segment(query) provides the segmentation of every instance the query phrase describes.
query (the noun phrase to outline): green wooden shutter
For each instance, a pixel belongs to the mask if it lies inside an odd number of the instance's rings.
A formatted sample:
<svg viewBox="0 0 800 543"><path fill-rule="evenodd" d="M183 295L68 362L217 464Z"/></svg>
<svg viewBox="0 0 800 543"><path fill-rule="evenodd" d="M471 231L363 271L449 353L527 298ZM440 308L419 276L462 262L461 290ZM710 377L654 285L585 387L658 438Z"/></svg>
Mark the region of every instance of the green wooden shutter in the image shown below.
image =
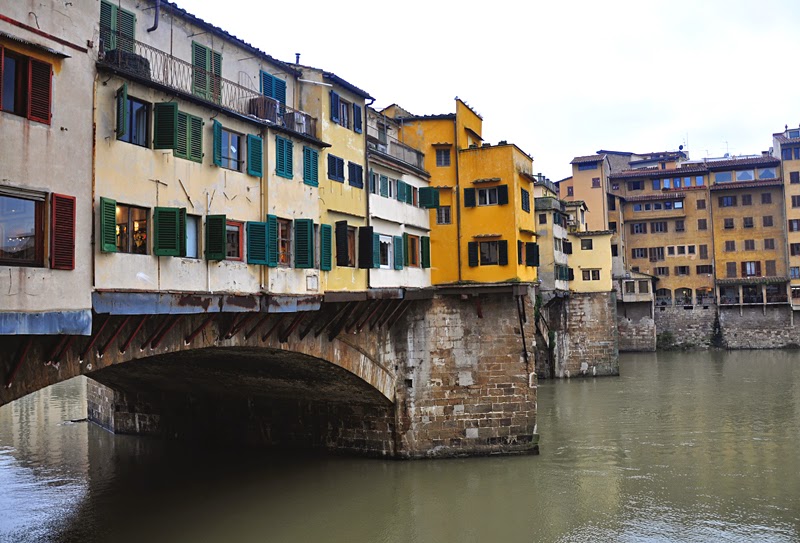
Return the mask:
<svg viewBox="0 0 800 543"><path fill-rule="evenodd" d="M384 197L388 197L388 190L389 184L388 177L386 176L381 175L379 185L380 183L380 196Z"/></svg>
<svg viewBox="0 0 800 543"><path fill-rule="evenodd" d="M100 37L103 43L103 47L105 51L111 51L116 49L117 14L117 6L105 1L101 1L100 12Z"/></svg>
<svg viewBox="0 0 800 543"><path fill-rule="evenodd" d="M129 124L129 111L127 95L127 84L125 83L117 90L116 97L116 135L118 139L126 135Z"/></svg>
<svg viewBox="0 0 800 543"><path fill-rule="evenodd" d="M260 81L261 93L266 96L270 97L274 97L274 84L275 78L270 74L262 70L260 73Z"/></svg>
<svg viewBox="0 0 800 543"><path fill-rule="evenodd" d="M248 134L247 139L247 171L249 175L260 177L263 175L263 140L256 135Z"/></svg>
<svg viewBox="0 0 800 543"><path fill-rule="evenodd" d="M362 133L362 107L356 104L353 104L353 128L356 133Z"/></svg>
<svg viewBox="0 0 800 543"><path fill-rule="evenodd" d="M413 194L414 188L411 184L406 184L406 197L405 202L410 205L413 205Z"/></svg>
<svg viewBox="0 0 800 543"><path fill-rule="evenodd" d="M304 146L303 149L303 182L308 185L318 187L318 152L314 149Z"/></svg>
<svg viewBox="0 0 800 543"><path fill-rule="evenodd" d="M268 265L268 256L267 242L268 236L268 226L266 222L246 222L247 246L247 264Z"/></svg>
<svg viewBox="0 0 800 543"><path fill-rule="evenodd" d="M528 242L525 245L526 266L539 266L539 247L537 243Z"/></svg>
<svg viewBox="0 0 800 543"><path fill-rule="evenodd" d="M202 163L203 154L202 139L202 129L203 123L202 118L187 114L186 117L188 122L187 127L188 143L187 147L188 153L188 159L197 162Z"/></svg>
<svg viewBox="0 0 800 543"><path fill-rule="evenodd" d="M205 258L208 260L225 260L227 251L227 222L226 215L208 215L206 218L205 243Z"/></svg>
<svg viewBox="0 0 800 543"><path fill-rule="evenodd" d="M419 190L419 203L420 207L428 209L434 208L438 208L438 196L439 194L437 188L427 187L420 187Z"/></svg>
<svg viewBox="0 0 800 543"><path fill-rule="evenodd" d="M154 231L153 254L159 256L180 256L180 209L168 207L155 207L153 215Z"/></svg>
<svg viewBox="0 0 800 543"><path fill-rule="evenodd" d="M100 228L101 252L117 252L116 219L116 200L100 197Z"/></svg>
<svg viewBox="0 0 800 543"><path fill-rule="evenodd" d="M192 90L193 94L207 99L209 86L208 76L209 66L209 51L205 46L193 41L192 44L192 63L193 67L192 74Z"/></svg>
<svg viewBox="0 0 800 543"><path fill-rule="evenodd" d="M284 105L286 104L286 82L283 80L274 77L274 86L273 88L274 92L273 97L277 100Z"/></svg>
<svg viewBox="0 0 800 543"><path fill-rule="evenodd" d="M377 233L373 233L373 268L380 268L381 264L380 253L380 235Z"/></svg>
<svg viewBox="0 0 800 543"><path fill-rule="evenodd" d="M213 164L217 166L222 166L222 126L220 122L214 119L212 123L213 129Z"/></svg>
<svg viewBox="0 0 800 543"><path fill-rule="evenodd" d="M431 264L430 256L430 237L424 235L421 239L421 264L422 268L430 268Z"/></svg>
<svg viewBox="0 0 800 543"><path fill-rule="evenodd" d="M267 215L267 239L266 243L267 251L267 265L271 267L276 267L278 264L278 223L277 216L273 215Z"/></svg>
<svg viewBox="0 0 800 543"><path fill-rule="evenodd" d="M402 270L404 265L405 260L403 247L404 241L403 237L397 236L393 236L394 265L394 270Z"/></svg>
<svg viewBox="0 0 800 543"><path fill-rule="evenodd" d="M405 266L409 266L410 262L409 245L409 236L407 233L403 233L402 237L403 249L403 261Z"/></svg>
<svg viewBox="0 0 800 543"><path fill-rule="evenodd" d="M179 256L186 257L187 252L186 243L186 208L180 208L179 211Z"/></svg>
<svg viewBox="0 0 800 543"><path fill-rule="evenodd" d="M309 269L314 267L314 236L313 221L310 219L295 219L294 222L295 237L295 268Z"/></svg>
<svg viewBox="0 0 800 543"><path fill-rule="evenodd" d="M403 181L398 180L396 184L396 199L401 202L406 202L406 194L407 186Z"/></svg>
<svg viewBox="0 0 800 543"><path fill-rule="evenodd" d="M332 229L331 225L325 224L321 224L320 229L320 269L324 271L330 271L332 268Z"/></svg>
<svg viewBox="0 0 800 543"><path fill-rule="evenodd" d="M286 149L285 153L286 155L286 168L285 173L287 178L293 178L293 141L289 139L284 139L284 145Z"/></svg>
<svg viewBox="0 0 800 543"><path fill-rule="evenodd" d="M508 185L500 185L497 187L498 199L498 204L503 205L508 204L509 200L508 195Z"/></svg>
<svg viewBox="0 0 800 543"><path fill-rule="evenodd" d="M338 124L339 120L339 95L331 89L330 94L330 120Z"/></svg>
<svg viewBox="0 0 800 543"><path fill-rule="evenodd" d="M131 53L135 52L135 34L136 18L135 14L124 9L118 8L117 11L117 29L118 49Z"/></svg>
<svg viewBox="0 0 800 543"><path fill-rule="evenodd" d="M476 207L476 192L474 188L464 188L464 207Z"/></svg>
<svg viewBox="0 0 800 543"><path fill-rule="evenodd" d="M508 240L499 240L498 243L498 257L499 265L508 265Z"/></svg>
<svg viewBox="0 0 800 543"><path fill-rule="evenodd" d="M221 103L221 71L222 57L220 52L209 50L209 63L212 74L209 79L208 99L212 100L217 103Z"/></svg>
<svg viewBox="0 0 800 543"><path fill-rule="evenodd" d="M292 159L293 149L293 142L285 138L276 135L276 174L282 177L291 179L293 176L293 163Z"/></svg>
<svg viewBox="0 0 800 543"><path fill-rule="evenodd" d="M179 116L178 105L176 102L164 102L154 104L154 128L153 143L154 149L176 149L178 145L178 120Z"/></svg>
<svg viewBox="0 0 800 543"><path fill-rule="evenodd" d="M468 265L471 267L475 267L479 265L479 251L478 242L468 242Z"/></svg>
<svg viewBox="0 0 800 543"><path fill-rule="evenodd" d="M189 125L188 114L178 111L177 122L177 141L174 154L177 157L188 159L189 155L189 132L188 127Z"/></svg>

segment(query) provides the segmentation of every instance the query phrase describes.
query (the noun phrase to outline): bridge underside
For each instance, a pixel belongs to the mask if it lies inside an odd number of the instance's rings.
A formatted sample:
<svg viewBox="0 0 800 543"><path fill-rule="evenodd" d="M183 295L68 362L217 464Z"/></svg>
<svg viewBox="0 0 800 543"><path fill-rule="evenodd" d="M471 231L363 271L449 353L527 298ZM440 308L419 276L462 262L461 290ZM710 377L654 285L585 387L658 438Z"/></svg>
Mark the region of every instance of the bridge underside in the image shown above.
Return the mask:
<svg viewBox="0 0 800 543"><path fill-rule="evenodd" d="M146 435L206 442L219 442L280 448L312 448L379 456L395 456L395 406L383 395L358 377L336 365L305 355L276 349L242 348L209 348L152 357L106 368L92 373L89 388L89 418L115 433Z"/></svg>

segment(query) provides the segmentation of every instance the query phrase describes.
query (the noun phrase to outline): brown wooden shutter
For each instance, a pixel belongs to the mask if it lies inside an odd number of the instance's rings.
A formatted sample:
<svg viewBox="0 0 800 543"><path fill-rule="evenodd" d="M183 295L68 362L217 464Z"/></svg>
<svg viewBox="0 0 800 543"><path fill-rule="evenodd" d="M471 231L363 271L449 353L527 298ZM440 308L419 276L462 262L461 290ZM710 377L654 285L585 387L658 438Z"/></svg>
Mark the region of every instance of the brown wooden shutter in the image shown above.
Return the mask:
<svg viewBox="0 0 800 543"><path fill-rule="evenodd" d="M75 269L75 232L76 210L76 197L53 193L51 197L51 223L50 252L50 265L51 269L70 270Z"/></svg>
<svg viewBox="0 0 800 543"><path fill-rule="evenodd" d="M29 80L28 117L31 120L41 122L49 125L51 121L51 65L34 59L30 59L29 64Z"/></svg>

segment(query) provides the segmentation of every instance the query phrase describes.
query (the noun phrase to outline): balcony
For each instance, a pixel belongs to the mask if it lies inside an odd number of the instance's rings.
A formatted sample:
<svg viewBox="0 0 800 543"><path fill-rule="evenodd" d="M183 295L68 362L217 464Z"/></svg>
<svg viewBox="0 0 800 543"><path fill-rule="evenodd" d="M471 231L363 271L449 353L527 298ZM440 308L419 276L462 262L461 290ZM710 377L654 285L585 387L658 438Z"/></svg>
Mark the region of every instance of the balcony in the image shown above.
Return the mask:
<svg viewBox="0 0 800 543"><path fill-rule="evenodd" d="M392 157L423 171L424 169L424 155L423 153L404 144L373 126L367 126L368 146L369 150L378 152Z"/></svg>
<svg viewBox="0 0 800 543"><path fill-rule="evenodd" d="M144 82L150 82L235 113L284 128L312 138L317 138L317 119L301 111L296 110L258 92L221 77L217 74L198 67L144 43L132 40L104 27L101 31L101 46L99 63ZM104 48L109 42L116 48L108 50Z"/></svg>

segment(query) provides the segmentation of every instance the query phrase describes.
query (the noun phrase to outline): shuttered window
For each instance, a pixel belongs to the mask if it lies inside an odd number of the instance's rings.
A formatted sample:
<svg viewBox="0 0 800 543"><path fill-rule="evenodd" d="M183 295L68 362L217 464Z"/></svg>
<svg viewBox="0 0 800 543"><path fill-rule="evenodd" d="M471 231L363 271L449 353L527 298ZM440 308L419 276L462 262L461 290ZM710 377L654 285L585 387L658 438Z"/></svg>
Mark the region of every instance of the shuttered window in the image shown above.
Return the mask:
<svg viewBox="0 0 800 543"><path fill-rule="evenodd" d="M100 226L101 252L117 252L116 231L116 200L100 197Z"/></svg>
<svg viewBox="0 0 800 543"><path fill-rule="evenodd" d="M154 104L154 124L153 145L154 149L176 149L178 138L178 118L179 114L177 102L163 102Z"/></svg>
<svg viewBox="0 0 800 543"><path fill-rule="evenodd" d="M340 121L340 98L338 94L332 90L330 92L330 118L332 122L339 123Z"/></svg>
<svg viewBox="0 0 800 543"><path fill-rule="evenodd" d="M267 215L267 265L271 267L277 267L279 259L278 236L278 218L274 215Z"/></svg>
<svg viewBox="0 0 800 543"><path fill-rule="evenodd" d="M330 271L332 268L332 229L331 225L325 224L320 225L320 269L324 271Z"/></svg>
<svg viewBox="0 0 800 543"><path fill-rule="evenodd" d="M203 122L201 118L187 113L178 111L177 116L177 141L174 153L176 157L182 158L201 163L203 158L202 135Z"/></svg>
<svg viewBox="0 0 800 543"><path fill-rule="evenodd" d="M282 104L286 105L286 82L262 70L260 73L260 90L263 95L273 98Z"/></svg>
<svg viewBox="0 0 800 543"><path fill-rule="evenodd" d="M421 264L422 268L430 268L431 264L430 243L430 237L426 236L421 236Z"/></svg>
<svg viewBox="0 0 800 543"><path fill-rule="evenodd" d="M336 262L337 266L346 267L353 265L350 260L348 235L349 233L348 225L346 221L339 221L335 223L336 247Z"/></svg>
<svg viewBox="0 0 800 543"><path fill-rule="evenodd" d="M381 235L377 233L373 233L372 247L373 263L373 268L378 269L381 267L381 242L380 244Z"/></svg>
<svg viewBox="0 0 800 543"><path fill-rule="evenodd" d="M127 52L134 52L135 29L136 17L134 13L121 8L114 4L103 0L101 2L100 19L100 36L103 46L104 52L112 51L118 48Z"/></svg>
<svg viewBox="0 0 800 543"><path fill-rule="evenodd" d="M247 137L247 171L249 175L260 177L263 175L263 142L261 138L255 135L249 134Z"/></svg>
<svg viewBox="0 0 800 543"><path fill-rule="evenodd" d="M531 242L526 242L525 245L525 262L526 266L539 266L539 247L537 243Z"/></svg>
<svg viewBox="0 0 800 543"><path fill-rule="evenodd" d="M303 182L308 185L316 187L318 184L318 151L314 149L304 146L303 149Z"/></svg>
<svg viewBox="0 0 800 543"><path fill-rule="evenodd" d="M357 105L358 104L353 104L353 129L355 132L360 134L363 131L362 110L361 106Z"/></svg>
<svg viewBox="0 0 800 543"><path fill-rule="evenodd" d="M291 179L293 176L293 141L280 136L276 136L276 174L282 177Z"/></svg>
<svg viewBox="0 0 800 543"><path fill-rule="evenodd" d="M479 251L478 242L468 242L468 265L471 267L475 267L479 265Z"/></svg>
<svg viewBox="0 0 800 543"><path fill-rule="evenodd" d="M0 46L0 109L29 119L49 125L51 120L52 68L50 64L15 52Z"/></svg>
<svg viewBox="0 0 800 543"><path fill-rule="evenodd" d="M530 192L523 188L521 190L521 207L523 211L530 213Z"/></svg>
<svg viewBox="0 0 800 543"><path fill-rule="evenodd" d="M403 269L404 264L405 260L404 251L404 241L403 237L398 236L394 236L393 239L394 265L394 270L399 270Z"/></svg>
<svg viewBox="0 0 800 543"><path fill-rule="evenodd" d="M473 188L464 188L464 207L476 207L476 190Z"/></svg>
<svg viewBox="0 0 800 543"><path fill-rule="evenodd" d="M295 219L294 223L295 237L295 260L294 264L296 268L308 269L314 267L314 257L315 253L314 240L314 232L313 221L310 219Z"/></svg>
<svg viewBox="0 0 800 543"><path fill-rule="evenodd" d="M153 226L154 230L153 253L158 256L181 256L181 247L185 245L185 209L168 207L155 207L153 214ZM183 234L184 241L180 240Z"/></svg>
<svg viewBox="0 0 800 543"><path fill-rule="evenodd" d="M372 226L363 226L358 228L358 267L362 269L368 269L374 267L374 231Z"/></svg>
<svg viewBox="0 0 800 543"><path fill-rule="evenodd" d="M332 180L343 182L344 180L344 160L338 157L328 153L328 178Z"/></svg>
<svg viewBox="0 0 800 543"><path fill-rule="evenodd" d="M70 270L75 269L75 231L76 209L76 197L64 195L54 193L51 197L51 214L50 263L51 269Z"/></svg>
<svg viewBox="0 0 800 543"><path fill-rule="evenodd" d="M379 178L379 192L380 196L385 197L389 197L389 180L387 176L381 175Z"/></svg>
<svg viewBox="0 0 800 543"><path fill-rule="evenodd" d="M267 241L268 235L268 224L265 222L246 222L247 248L247 264L268 265L268 245Z"/></svg>
<svg viewBox="0 0 800 543"><path fill-rule="evenodd" d="M363 180L363 168L361 165L350 162L348 164L348 181L350 185L359 188L363 188L364 185Z"/></svg>
<svg viewBox="0 0 800 543"><path fill-rule="evenodd" d="M226 215L208 215L206 219L205 242L205 258L208 260L225 260L227 251L227 222Z"/></svg>
<svg viewBox="0 0 800 543"><path fill-rule="evenodd" d="M420 207L430 209L435 208L439 208L439 193L438 189L431 187L423 187L419 189L419 203Z"/></svg>
<svg viewBox="0 0 800 543"><path fill-rule="evenodd" d="M207 100L219 103L221 98L221 71L222 57L220 53L196 42L192 42L192 91L194 95Z"/></svg>
<svg viewBox="0 0 800 543"><path fill-rule="evenodd" d="M398 201L405 202L407 198L406 194L409 187L405 182L397 180L396 185L396 198Z"/></svg>

